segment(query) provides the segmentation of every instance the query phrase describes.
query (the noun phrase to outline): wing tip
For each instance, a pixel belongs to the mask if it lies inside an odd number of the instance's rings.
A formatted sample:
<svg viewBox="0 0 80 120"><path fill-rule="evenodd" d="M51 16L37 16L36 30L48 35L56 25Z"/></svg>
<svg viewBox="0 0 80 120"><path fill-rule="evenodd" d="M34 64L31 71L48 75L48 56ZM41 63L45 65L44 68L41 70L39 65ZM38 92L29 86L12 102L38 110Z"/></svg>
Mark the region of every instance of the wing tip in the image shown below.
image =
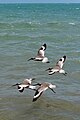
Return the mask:
<svg viewBox="0 0 80 120"><path fill-rule="evenodd" d="M46 50L47 47L46 43L43 44L43 45L45 48Z"/></svg>
<svg viewBox="0 0 80 120"><path fill-rule="evenodd" d="M37 99L38 98L33 98L32 102L35 102Z"/></svg>
<svg viewBox="0 0 80 120"><path fill-rule="evenodd" d="M66 59L66 55L64 55L63 58Z"/></svg>

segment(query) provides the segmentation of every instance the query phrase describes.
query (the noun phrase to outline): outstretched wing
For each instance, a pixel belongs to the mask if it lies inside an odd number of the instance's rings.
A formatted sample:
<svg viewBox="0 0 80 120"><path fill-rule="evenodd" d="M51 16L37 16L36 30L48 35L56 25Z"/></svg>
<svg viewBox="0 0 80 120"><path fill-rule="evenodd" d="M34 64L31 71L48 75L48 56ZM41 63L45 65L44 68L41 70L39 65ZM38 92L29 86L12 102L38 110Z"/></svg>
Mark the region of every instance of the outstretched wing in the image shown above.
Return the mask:
<svg viewBox="0 0 80 120"><path fill-rule="evenodd" d="M41 95L43 92L44 91L39 91L37 89L33 98L33 102L37 100Z"/></svg>
<svg viewBox="0 0 80 120"><path fill-rule="evenodd" d="M18 84L17 88L18 87L19 92L23 92L24 91L24 87L23 86L19 86Z"/></svg>
<svg viewBox="0 0 80 120"><path fill-rule="evenodd" d="M38 61L42 61L44 57L46 48L47 47L46 44L43 44L40 49L39 49L37 54L36 57L35 57L28 59L28 61L33 60Z"/></svg>
<svg viewBox="0 0 80 120"><path fill-rule="evenodd" d="M63 66L66 59L66 56L63 56L63 57L59 59L59 60L56 64L56 66L58 66L62 69Z"/></svg>
<svg viewBox="0 0 80 120"><path fill-rule="evenodd" d="M37 56L44 57L46 48L47 47L46 44L43 44L39 50L38 49L38 53Z"/></svg>
<svg viewBox="0 0 80 120"><path fill-rule="evenodd" d="M46 43L45 45L44 43L39 50L40 50L40 49L45 51L47 47Z"/></svg>
<svg viewBox="0 0 80 120"><path fill-rule="evenodd" d="M51 75L57 72L59 72L60 67L58 66L60 65L57 65L53 68L49 68L45 71L48 71L49 75Z"/></svg>
<svg viewBox="0 0 80 120"><path fill-rule="evenodd" d="M38 89L37 89L33 98L33 102L37 100L41 95L44 91L48 89L48 86L44 83L42 83Z"/></svg>

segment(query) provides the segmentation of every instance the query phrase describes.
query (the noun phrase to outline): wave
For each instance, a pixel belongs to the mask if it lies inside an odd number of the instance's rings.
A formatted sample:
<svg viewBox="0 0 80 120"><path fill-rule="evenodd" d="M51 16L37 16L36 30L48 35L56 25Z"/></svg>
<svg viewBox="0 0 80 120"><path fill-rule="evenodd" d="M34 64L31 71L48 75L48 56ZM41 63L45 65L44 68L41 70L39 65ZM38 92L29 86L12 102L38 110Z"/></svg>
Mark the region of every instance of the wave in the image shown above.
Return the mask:
<svg viewBox="0 0 80 120"><path fill-rule="evenodd" d="M69 22L70 25L75 25L75 23L73 22Z"/></svg>
<svg viewBox="0 0 80 120"><path fill-rule="evenodd" d="M0 22L0 28L2 29L6 29L17 28L15 29L20 28L33 28L39 25L41 25L41 23L40 22L32 21L34 22L28 21L30 22L20 21L17 21L13 22Z"/></svg>

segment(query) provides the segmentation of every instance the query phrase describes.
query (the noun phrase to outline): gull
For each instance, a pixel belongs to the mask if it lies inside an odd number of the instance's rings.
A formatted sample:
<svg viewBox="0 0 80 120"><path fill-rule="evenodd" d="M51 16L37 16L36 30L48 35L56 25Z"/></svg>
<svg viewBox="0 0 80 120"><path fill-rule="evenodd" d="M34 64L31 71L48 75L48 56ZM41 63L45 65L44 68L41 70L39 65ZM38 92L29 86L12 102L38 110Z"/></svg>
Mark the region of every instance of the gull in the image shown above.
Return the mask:
<svg viewBox="0 0 80 120"><path fill-rule="evenodd" d="M67 73L62 69L65 61L66 60L66 56L64 55L63 57L59 59L59 60L56 64L54 68L52 68L52 67L47 69L46 71L50 72L49 73L49 75L51 75L58 72L63 74L66 75Z"/></svg>
<svg viewBox="0 0 80 120"><path fill-rule="evenodd" d="M57 87L55 86L57 85L50 84L52 83L45 82L43 83L39 83L35 84L40 86L36 89L36 90L35 94L33 98L33 102L37 100L41 95L41 94L49 88L51 90L55 93L56 92L52 89Z"/></svg>
<svg viewBox="0 0 80 120"><path fill-rule="evenodd" d="M49 63L49 61L47 57L45 57L45 51L47 47L47 45L45 44L43 44L38 51L37 55L35 56L37 57L30 58L28 61L32 60L37 61L42 61L44 63Z"/></svg>
<svg viewBox="0 0 80 120"><path fill-rule="evenodd" d="M28 88L34 90L36 89L36 86L31 85L32 81L36 79L34 78L29 78L27 79L23 79L25 80L21 83L18 83L11 86L17 86L17 87L19 91L19 92L23 92L24 90L24 88Z"/></svg>

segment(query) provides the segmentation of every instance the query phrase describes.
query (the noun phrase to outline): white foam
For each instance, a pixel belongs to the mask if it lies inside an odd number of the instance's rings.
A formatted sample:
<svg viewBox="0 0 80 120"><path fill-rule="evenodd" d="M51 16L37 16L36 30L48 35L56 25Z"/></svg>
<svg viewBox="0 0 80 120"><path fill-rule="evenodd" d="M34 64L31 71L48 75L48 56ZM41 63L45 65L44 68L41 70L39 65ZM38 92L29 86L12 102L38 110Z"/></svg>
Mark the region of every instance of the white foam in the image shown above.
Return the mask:
<svg viewBox="0 0 80 120"><path fill-rule="evenodd" d="M78 11L80 8L76 8Z"/></svg>
<svg viewBox="0 0 80 120"><path fill-rule="evenodd" d="M71 25L75 25L75 23L73 22L68 23Z"/></svg>

